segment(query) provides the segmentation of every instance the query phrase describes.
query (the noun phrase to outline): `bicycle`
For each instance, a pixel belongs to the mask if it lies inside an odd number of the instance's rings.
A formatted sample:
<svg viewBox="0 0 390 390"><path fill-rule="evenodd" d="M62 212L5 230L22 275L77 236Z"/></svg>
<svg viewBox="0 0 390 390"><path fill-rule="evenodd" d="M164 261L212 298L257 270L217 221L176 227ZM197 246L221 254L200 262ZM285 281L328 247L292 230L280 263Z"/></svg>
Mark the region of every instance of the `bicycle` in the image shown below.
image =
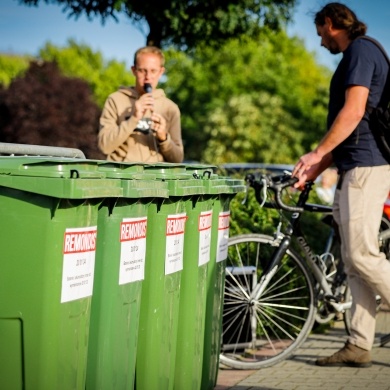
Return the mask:
<svg viewBox="0 0 390 390"><path fill-rule="evenodd" d="M256 369L268 367L290 357L304 342L312 330L316 316L322 310L322 317L329 313L328 320L336 313L343 313L346 326L351 326L346 317L352 303L342 263L338 256L334 255L331 248L322 255L315 255L305 238L299 225L303 212L321 212L329 215L332 209L328 206L307 203L310 192L314 183L310 182L306 184L295 206L287 205L282 198L282 191L295 183L296 179L289 174L274 177L263 175L256 179L254 175L247 175L246 181L255 191L256 199L262 206L276 208L279 212L286 211L291 213L283 232L278 228L274 237L262 234L245 234L231 237L229 241L225 283L221 341L220 362L226 366L238 369ZM377 307L382 317L377 323L377 345L383 345L390 341L390 310L379 302ZM389 255L390 229L379 234L380 247L386 249ZM272 191L274 203L267 202L267 190ZM337 237L333 235L331 242L337 244ZM297 243L299 251L293 247L293 242Z"/></svg>
<svg viewBox="0 0 390 390"><path fill-rule="evenodd" d="M322 254L319 259L323 269L326 273L326 278L333 284L334 288L338 287L339 296L343 296L344 302L352 302L351 293L346 280L346 275L343 271L343 264L341 260L340 247L340 242L336 231L333 226L333 218L331 214L327 214L321 221L330 227L330 231ZM381 220L379 240L381 250L385 253L387 258L390 259L390 221L385 213L383 213ZM318 300L317 311L315 315L315 321L320 324L326 324L333 320L339 314L333 308L326 305L323 297ZM350 334L351 324L351 312L348 307L342 314L347 334ZM374 340L374 347L382 345L382 339L379 337ZM377 298L377 305L381 304L379 295ZM389 234L384 234L387 229ZM334 276L338 279L333 280ZM320 294L324 293L321 290Z"/></svg>

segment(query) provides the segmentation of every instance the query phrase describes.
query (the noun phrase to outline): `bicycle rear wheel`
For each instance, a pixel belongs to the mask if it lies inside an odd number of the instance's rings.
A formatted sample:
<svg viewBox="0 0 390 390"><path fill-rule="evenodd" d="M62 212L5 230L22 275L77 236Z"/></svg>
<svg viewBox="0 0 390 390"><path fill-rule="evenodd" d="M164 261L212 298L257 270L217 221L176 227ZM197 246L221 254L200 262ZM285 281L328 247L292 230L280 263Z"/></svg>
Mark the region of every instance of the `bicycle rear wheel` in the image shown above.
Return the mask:
<svg viewBox="0 0 390 390"><path fill-rule="evenodd" d="M305 341L313 326L316 309L314 288L310 272L304 260L289 248L284 256L278 268L273 270L274 274L258 299L254 297L256 288L263 287L259 283L264 271L269 263L275 250L280 244L271 237L260 234L247 234L233 237L229 239L224 295L222 334L220 361L224 365L238 369L256 369L271 366L291 356L296 349Z"/></svg>
<svg viewBox="0 0 390 390"><path fill-rule="evenodd" d="M375 335L373 347L380 347L390 342L390 307L377 296L377 300L376 323ZM382 231L379 235L379 242L381 251L385 253L388 260L390 260L390 229ZM349 335L351 334L351 310L349 309L344 312L344 321L346 330ZM345 292L345 301L348 302L352 299L351 292L348 285Z"/></svg>
<svg viewBox="0 0 390 390"><path fill-rule="evenodd" d="M383 253L385 253L387 259L390 261L390 227L389 229L383 230L379 235L379 242L380 248Z"/></svg>

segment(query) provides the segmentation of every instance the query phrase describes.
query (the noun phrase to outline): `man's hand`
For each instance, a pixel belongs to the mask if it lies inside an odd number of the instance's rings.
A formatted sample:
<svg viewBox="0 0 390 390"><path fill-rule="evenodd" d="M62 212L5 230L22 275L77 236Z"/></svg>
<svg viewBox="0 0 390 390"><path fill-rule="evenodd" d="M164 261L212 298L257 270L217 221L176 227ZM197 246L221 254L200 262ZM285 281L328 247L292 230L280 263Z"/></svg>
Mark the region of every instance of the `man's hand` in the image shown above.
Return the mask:
<svg viewBox="0 0 390 390"><path fill-rule="evenodd" d="M143 94L140 98L135 101L135 108L133 116L137 119L139 120L146 116L150 116L153 110L154 106L154 98L153 98L151 93L145 93L147 94Z"/></svg>
<svg viewBox="0 0 390 390"><path fill-rule="evenodd" d="M301 157L298 162L295 166L292 173L292 177L296 177L300 180L293 186L296 188L303 189L305 182L309 181L313 181L326 169L333 163L332 153L328 153L321 156L317 149L312 152L306 154Z"/></svg>
<svg viewBox="0 0 390 390"><path fill-rule="evenodd" d="M163 142L167 140L167 135L168 137L166 126L166 122L165 118L160 115L161 114L153 113L151 117L153 123L152 124L152 129L155 133L156 138L159 142Z"/></svg>
<svg viewBox="0 0 390 390"><path fill-rule="evenodd" d="M292 172L292 176L297 178L300 180L293 186L296 188L303 188L306 181L310 181L316 179L320 172L320 167L319 167L322 157L315 150L302 156L297 163L294 168Z"/></svg>

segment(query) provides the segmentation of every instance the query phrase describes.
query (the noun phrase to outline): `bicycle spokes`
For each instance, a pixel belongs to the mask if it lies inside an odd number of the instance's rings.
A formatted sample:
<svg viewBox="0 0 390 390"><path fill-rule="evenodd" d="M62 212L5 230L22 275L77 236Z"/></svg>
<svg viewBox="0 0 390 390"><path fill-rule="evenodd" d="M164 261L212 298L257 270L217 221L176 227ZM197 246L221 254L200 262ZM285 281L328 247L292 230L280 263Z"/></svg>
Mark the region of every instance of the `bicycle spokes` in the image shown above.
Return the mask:
<svg viewBox="0 0 390 390"><path fill-rule="evenodd" d="M283 358L290 353L304 338L304 334L311 326L314 320L314 291L311 284L308 271L304 264L290 252L286 253L282 258L279 265L272 270L269 278L263 278L263 274L274 251L272 238L265 236L256 239L249 235L229 244L225 284L221 357L221 361L237 368L261 367ZM255 269L254 264L260 265Z"/></svg>

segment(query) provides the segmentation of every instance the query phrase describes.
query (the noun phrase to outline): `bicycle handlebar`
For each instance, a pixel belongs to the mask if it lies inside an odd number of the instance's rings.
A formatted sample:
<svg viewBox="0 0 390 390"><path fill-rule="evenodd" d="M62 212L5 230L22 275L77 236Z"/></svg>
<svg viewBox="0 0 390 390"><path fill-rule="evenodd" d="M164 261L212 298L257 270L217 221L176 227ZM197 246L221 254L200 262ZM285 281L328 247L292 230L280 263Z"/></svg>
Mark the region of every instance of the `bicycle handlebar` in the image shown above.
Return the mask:
<svg viewBox="0 0 390 390"><path fill-rule="evenodd" d="M288 205L284 203L281 196L282 190L286 188L294 185L298 180L296 177L292 177L291 174L286 174L275 176L261 175L261 180L256 179L253 174L248 174L245 179L250 186L254 188L256 197L259 203L263 204L266 207L273 208L275 207L272 203L266 202L261 198L261 191L264 185L268 188L273 191L275 200L277 207L286 211L302 213L305 209L305 208L301 206L294 206ZM308 182L305 186L305 200L307 200L307 196L313 184L312 182Z"/></svg>
<svg viewBox="0 0 390 390"><path fill-rule="evenodd" d="M281 196L281 192L282 190L295 184L299 180L296 178L290 177L290 179L285 182L280 184L276 184L273 189L275 192L275 200L277 205L281 208L287 211L300 213L304 211L304 208L302 207L286 205L282 200Z"/></svg>

